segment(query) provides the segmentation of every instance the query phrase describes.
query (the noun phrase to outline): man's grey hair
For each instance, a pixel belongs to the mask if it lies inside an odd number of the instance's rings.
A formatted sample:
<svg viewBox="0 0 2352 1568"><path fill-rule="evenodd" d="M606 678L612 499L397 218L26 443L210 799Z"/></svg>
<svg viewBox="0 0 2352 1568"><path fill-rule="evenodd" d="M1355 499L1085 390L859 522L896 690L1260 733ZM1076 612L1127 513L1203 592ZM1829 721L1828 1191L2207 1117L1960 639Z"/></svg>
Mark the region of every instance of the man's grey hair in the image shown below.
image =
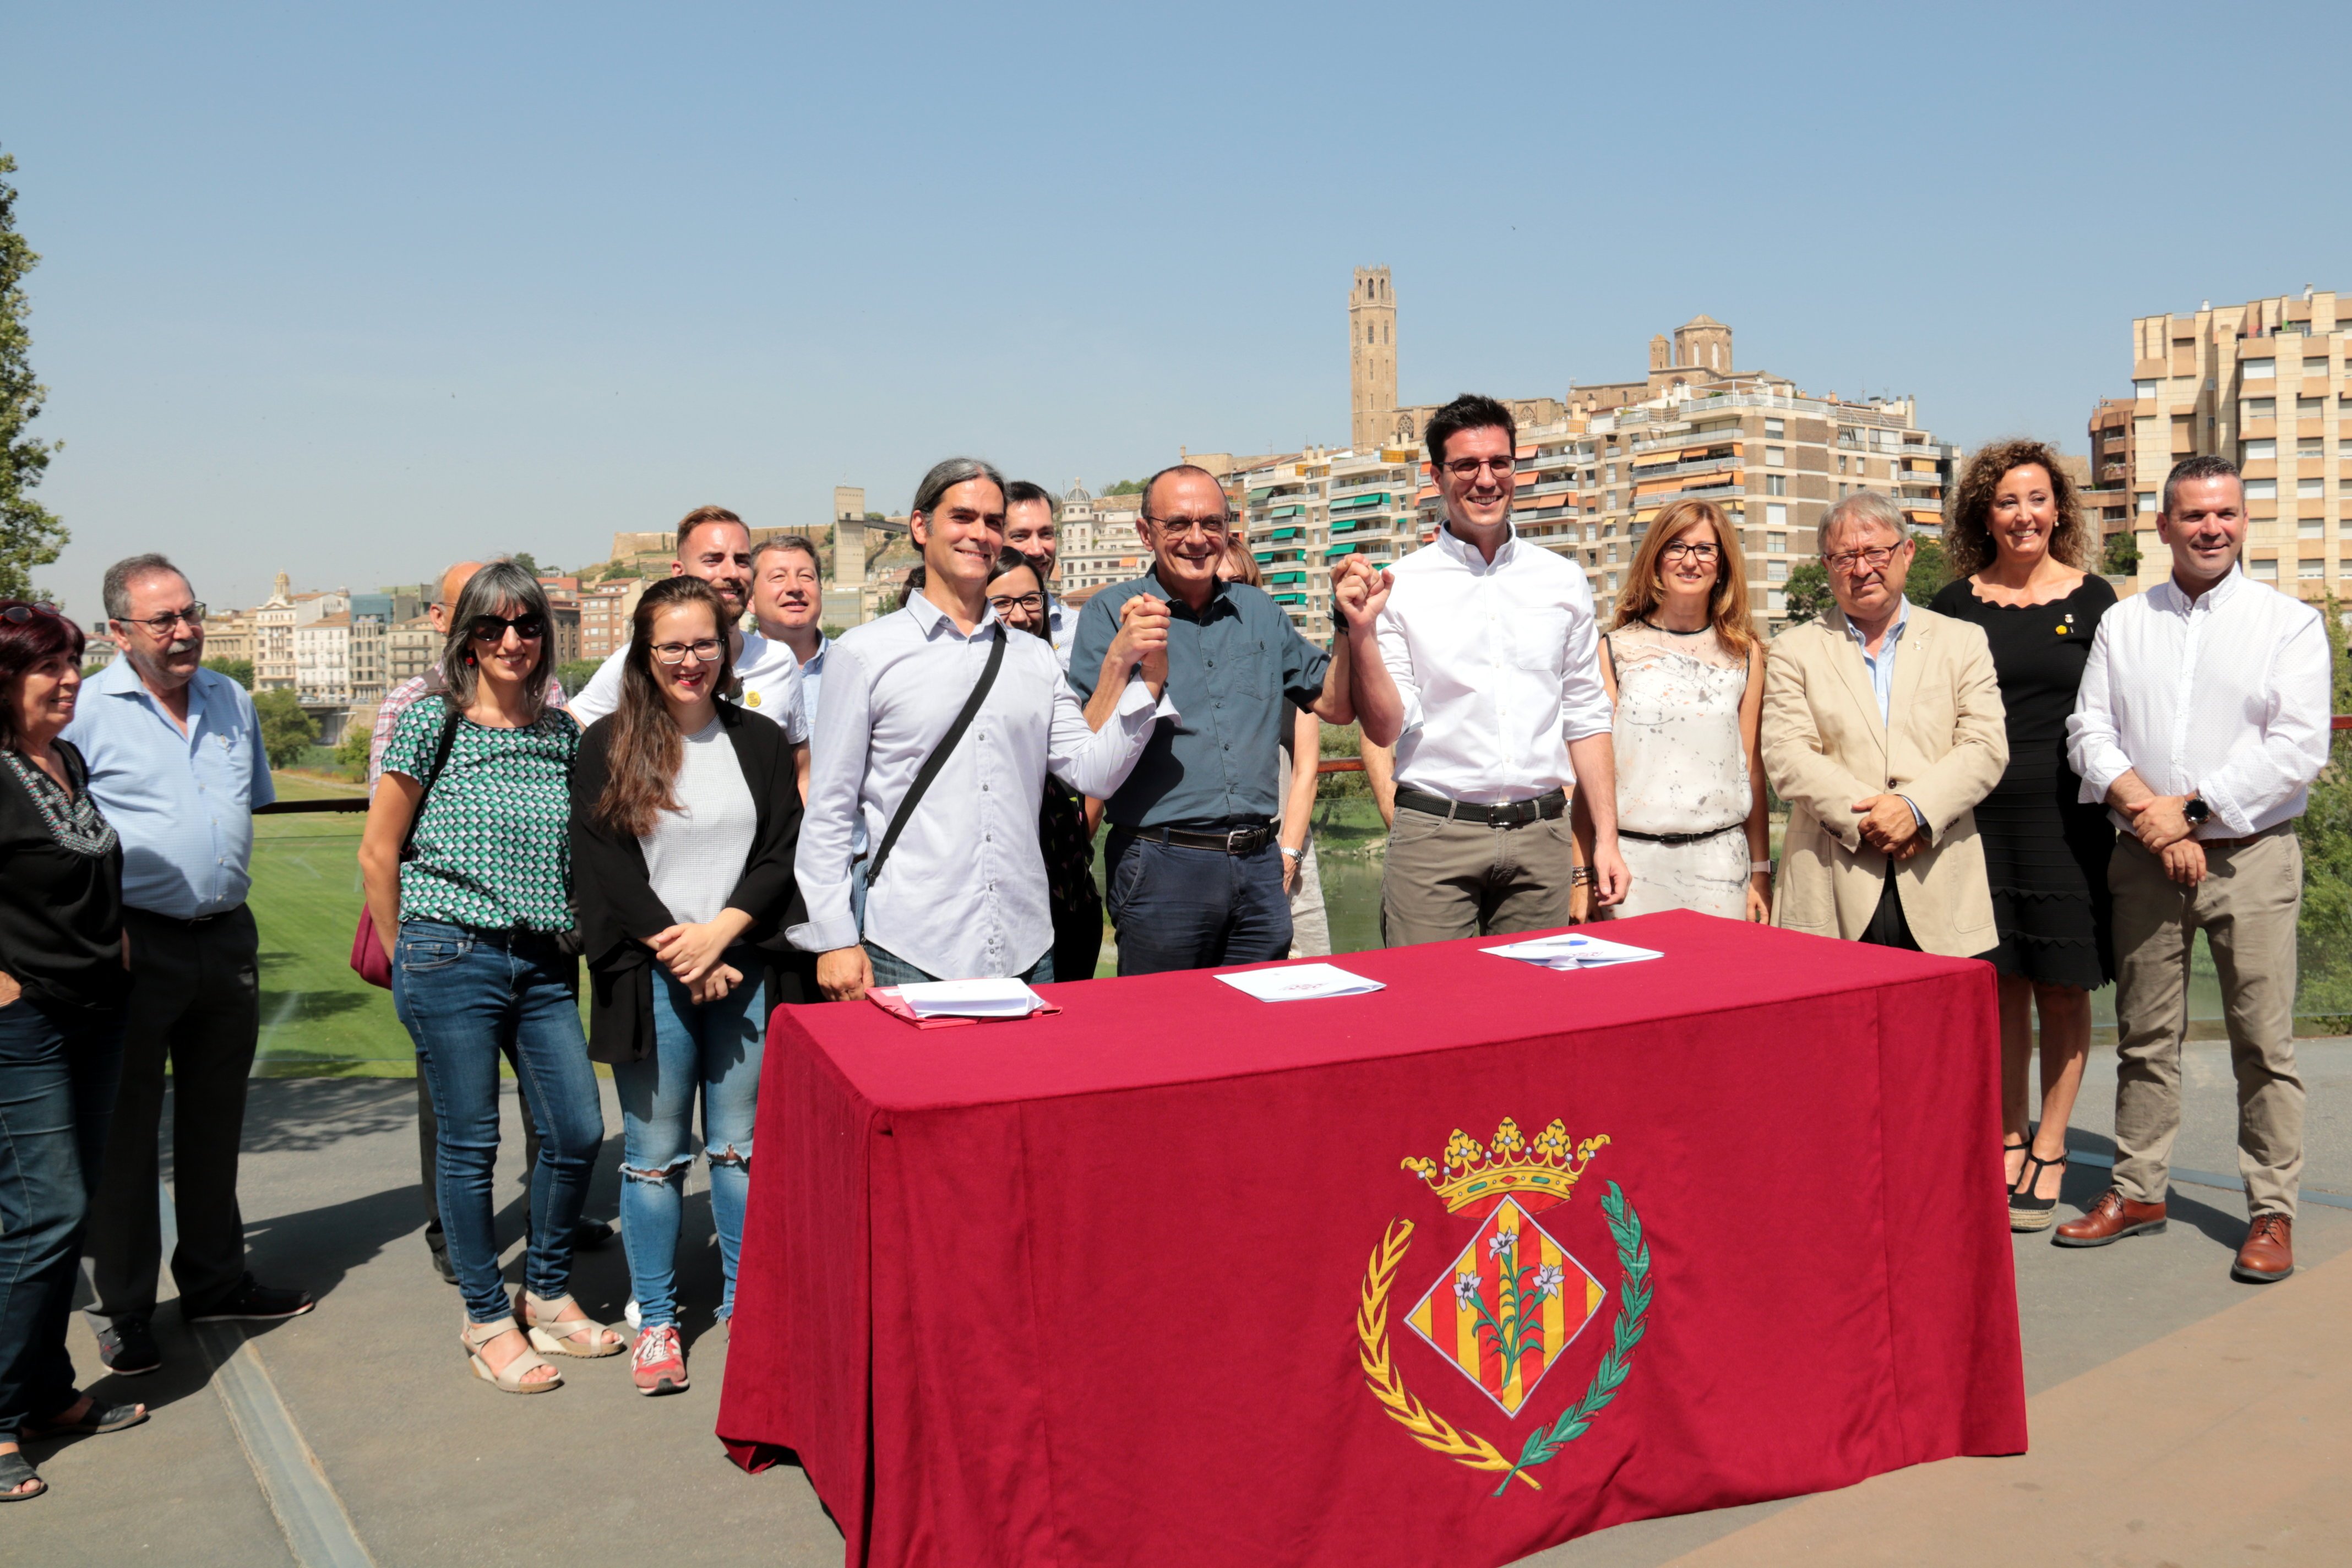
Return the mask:
<svg viewBox="0 0 2352 1568"><path fill-rule="evenodd" d="M1002 496L1008 488L1006 479L994 466L978 458L959 457L946 459L936 464L926 473L918 488L910 510L929 518L934 513L947 491L958 485L977 479L984 479L996 485Z"/></svg>
<svg viewBox="0 0 2352 1568"><path fill-rule="evenodd" d="M1835 502L1823 515L1817 531L1818 552L1825 562L1832 552L1832 539L1838 525L1843 522L1876 522L1884 525L1895 534L1898 545L1913 539L1911 525L1893 499L1884 492L1861 489Z"/></svg>
<svg viewBox="0 0 2352 1568"><path fill-rule="evenodd" d="M806 554L814 565L822 571L822 560L814 542L805 537L797 534L771 537L754 545L751 558L752 570L756 575L761 557L771 552L799 552Z"/></svg>
<svg viewBox="0 0 2352 1568"><path fill-rule="evenodd" d="M107 570L102 580L102 601L107 616L112 620L127 620L131 617L130 585L135 580L148 575L167 573L180 577L184 584L187 581L185 574L162 553L148 552L131 556L117 562Z"/></svg>
<svg viewBox="0 0 2352 1568"><path fill-rule="evenodd" d="M2183 483L2222 478L2239 479L2242 491L2242 477L2236 464L2227 458L2217 454L2189 456L2175 464L2163 483L2161 500L2163 515L2169 517L2173 512L2179 488Z"/></svg>

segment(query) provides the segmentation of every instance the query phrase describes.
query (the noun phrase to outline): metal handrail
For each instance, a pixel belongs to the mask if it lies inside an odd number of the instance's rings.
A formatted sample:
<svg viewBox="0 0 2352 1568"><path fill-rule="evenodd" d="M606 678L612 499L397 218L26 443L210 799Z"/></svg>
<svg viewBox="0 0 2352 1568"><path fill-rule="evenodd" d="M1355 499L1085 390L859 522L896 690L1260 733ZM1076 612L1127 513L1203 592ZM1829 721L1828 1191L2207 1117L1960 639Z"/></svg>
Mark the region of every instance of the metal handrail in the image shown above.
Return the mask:
<svg viewBox="0 0 2352 1568"><path fill-rule="evenodd" d="M355 812L366 810L368 803L364 797L342 799L278 802L255 808L255 815ZM1318 775L1364 772L1364 764L1360 756L1322 758L1317 769ZM2332 715L2331 729L2338 731L2352 731L2352 714Z"/></svg>

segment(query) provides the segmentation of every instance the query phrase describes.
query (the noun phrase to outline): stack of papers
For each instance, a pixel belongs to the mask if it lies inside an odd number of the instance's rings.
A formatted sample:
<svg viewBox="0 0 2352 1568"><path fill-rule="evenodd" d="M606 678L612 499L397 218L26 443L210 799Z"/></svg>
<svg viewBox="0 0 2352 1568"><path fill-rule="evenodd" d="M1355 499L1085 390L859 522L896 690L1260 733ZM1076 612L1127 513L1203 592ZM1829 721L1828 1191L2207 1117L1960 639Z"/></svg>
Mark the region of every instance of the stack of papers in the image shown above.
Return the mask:
<svg viewBox="0 0 2352 1568"><path fill-rule="evenodd" d="M895 988L898 995L918 1018L943 1017L1013 1018L1025 1016L1048 1005L1042 996L1018 978L991 978L912 984Z"/></svg>
<svg viewBox="0 0 2352 1568"><path fill-rule="evenodd" d="M1271 1002L1346 996L1383 990L1382 984L1328 964L1318 963L1215 976L1221 981L1259 999Z"/></svg>
<svg viewBox="0 0 2352 1568"><path fill-rule="evenodd" d="M1514 959L1556 970L1587 969L1660 958L1661 952L1581 935L1561 934L1481 950L1486 953Z"/></svg>

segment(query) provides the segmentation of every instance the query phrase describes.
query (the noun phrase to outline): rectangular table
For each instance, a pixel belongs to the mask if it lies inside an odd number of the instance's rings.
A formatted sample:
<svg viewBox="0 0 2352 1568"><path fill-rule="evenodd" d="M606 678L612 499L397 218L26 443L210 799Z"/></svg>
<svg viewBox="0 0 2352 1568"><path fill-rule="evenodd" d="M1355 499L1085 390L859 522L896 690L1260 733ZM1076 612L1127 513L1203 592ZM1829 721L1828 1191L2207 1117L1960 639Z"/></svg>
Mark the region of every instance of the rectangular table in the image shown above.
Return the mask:
<svg viewBox="0 0 2352 1568"><path fill-rule="evenodd" d="M1666 956L1610 970L1554 973L1446 942L1339 959L1388 989L1360 997L1266 1005L1197 972L1048 986L1059 1016L925 1032L860 1003L778 1009L767 1042L751 1194L718 1434L747 1468L794 1454L845 1533L849 1564L1497 1564L1619 1521L1821 1490L1926 1459L2024 1449L2023 1382L2000 1152L1995 989L1990 968L1675 912L1619 922L1608 934Z"/></svg>

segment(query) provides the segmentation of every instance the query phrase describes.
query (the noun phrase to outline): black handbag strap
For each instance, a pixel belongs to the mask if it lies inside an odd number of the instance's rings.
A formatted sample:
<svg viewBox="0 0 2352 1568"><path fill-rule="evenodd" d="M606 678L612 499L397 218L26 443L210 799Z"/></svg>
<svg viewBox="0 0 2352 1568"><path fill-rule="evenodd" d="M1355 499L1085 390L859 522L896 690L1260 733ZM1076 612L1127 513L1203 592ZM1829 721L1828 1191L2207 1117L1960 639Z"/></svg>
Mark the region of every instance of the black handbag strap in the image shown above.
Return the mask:
<svg viewBox="0 0 2352 1568"><path fill-rule="evenodd" d="M423 786L402 843L399 858L403 863L412 858L414 854L413 841L432 789L446 764L462 715L452 709L447 714L440 732L428 773L421 782Z"/></svg>
<svg viewBox="0 0 2352 1568"><path fill-rule="evenodd" d="M996 679L1006 647L1006 633L999 622L984 669L971 693L948 731L926 759L891 821L884 837L869 861L866 877L868 888L877 879L886 861L914 811L976 716Z"/></svg>

